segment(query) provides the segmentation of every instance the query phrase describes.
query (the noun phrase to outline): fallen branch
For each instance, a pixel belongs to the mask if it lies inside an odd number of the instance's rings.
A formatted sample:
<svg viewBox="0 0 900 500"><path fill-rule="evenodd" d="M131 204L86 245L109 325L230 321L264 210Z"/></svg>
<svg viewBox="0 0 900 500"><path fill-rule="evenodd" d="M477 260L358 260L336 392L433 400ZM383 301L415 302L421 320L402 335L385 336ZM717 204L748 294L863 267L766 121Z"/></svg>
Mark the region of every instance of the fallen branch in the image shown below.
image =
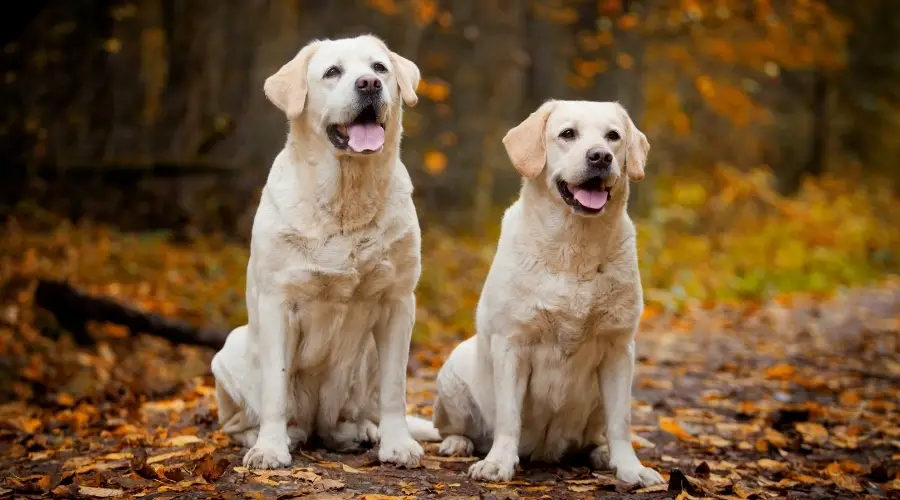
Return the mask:
<svg viewBox="0 0 900 500"><path fill-rule="evenodd" d="M39 280L34 299L34 304L52 313L61 327L71 332L77 343L81 345L93 344L94 340L87 331L86 324L90 321L113 323L127 327L133 334L142 333L164 338L174 343L203 346L217 349L223 347L227 332L196 328L186 323L174 320L155 314L145 312L123 304L111 298L90 296L65 282L46 280Z"/></svg>

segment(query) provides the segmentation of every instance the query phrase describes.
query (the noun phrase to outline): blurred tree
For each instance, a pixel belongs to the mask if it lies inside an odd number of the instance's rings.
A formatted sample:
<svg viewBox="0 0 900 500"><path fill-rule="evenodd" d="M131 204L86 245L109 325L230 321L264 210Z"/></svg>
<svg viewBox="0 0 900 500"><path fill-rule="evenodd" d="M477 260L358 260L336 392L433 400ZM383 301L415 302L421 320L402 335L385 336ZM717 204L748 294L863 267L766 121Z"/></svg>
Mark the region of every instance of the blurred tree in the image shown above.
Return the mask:
<svg viewBox="0 0 900 500"><path fill-rule="evenodd" d="M33 18L20 16L4 34L4 92L0 98L0 151L9 167L2 175L28 179L32 172L80 167L154 172L160 165L238 171L230 180L181 180L165 182L183 214L158 220L241 218L246 222L256 190L285 135L284 118L264 99L261 83L310 39L374 32L396 50L416 60L423 72L420 106L406 111L404 158L413 176L424 220L437 220L466 228L494 222L495 207L505 205L518 189L519 180L499 144L504 132L548 98L619 100L649 137L653 148L647 181L635 187L632 210L640 216L650 213L660 181L672 172L707 177L712 166L724 162L742 170L768 164L782 192L793 192L805 177L850 164L872 171L896 170L892 161L900 151L895 135L900 98L894 84L900 71L900 42L891 35L900 25L900 8L888 0L859 3L842 0L711 0L538 0L523 2L504 0L335 0L324 4L310 0L249 0L242 2L167 2L160 0L86 0L82 2L47 2ZM15 188L54 204L59 190ZM166 211L173 197L158 196L145 213ZM222 193L240 192L242 196L198 196L223 182ZM80 201L71 209L89 212L97 205Z"/></svg>

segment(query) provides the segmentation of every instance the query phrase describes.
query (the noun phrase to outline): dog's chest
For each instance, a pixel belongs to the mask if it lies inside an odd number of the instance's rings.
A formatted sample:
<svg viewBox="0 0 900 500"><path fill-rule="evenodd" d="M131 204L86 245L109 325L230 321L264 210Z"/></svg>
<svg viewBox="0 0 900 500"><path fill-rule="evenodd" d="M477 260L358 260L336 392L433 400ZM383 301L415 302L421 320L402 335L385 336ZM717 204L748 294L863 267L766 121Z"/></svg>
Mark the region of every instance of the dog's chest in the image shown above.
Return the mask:
<svg viewBox="0 0 900 500"><path fill-rule="evenodd" d="M366 231L358 234L345 236L339 235L316 239L285 233L281 237L290 249L290 272L284 277L284 287L289 296L296 302L319 302L348 303L352 301L366 301L377 300L396 286L401 285L409 271L399 267L408 251L403 242L408 236L389 238L374 231Z"/></svg>
<svg viewBox="0 0 900 500"><path fill-rule="evenodd" d="M536 343L547 344L567 355L571 355L582 347L588 341L618 334L625 329L633 328L640 314L640 291L633 279L620 273L599 270L595 272L573 275L560 274L550 277L534 290L530 318L530 333Z"/></svg>

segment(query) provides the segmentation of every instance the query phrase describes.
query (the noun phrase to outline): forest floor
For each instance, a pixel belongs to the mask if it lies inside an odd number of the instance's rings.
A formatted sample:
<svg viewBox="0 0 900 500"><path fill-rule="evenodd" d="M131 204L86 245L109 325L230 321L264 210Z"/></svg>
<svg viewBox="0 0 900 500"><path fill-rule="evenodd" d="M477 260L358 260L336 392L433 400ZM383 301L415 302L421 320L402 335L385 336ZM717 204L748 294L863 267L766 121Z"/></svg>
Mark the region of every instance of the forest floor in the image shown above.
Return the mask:
<svg viewBox="0 0 900 500"><path fill-rule="evenodd" d="M719 254L697 253L713 236L646 233L641 241L658 242L641 250L647 304L639 335L633 410L637 451L644 464L658 469L672 485L643 489L617 483L611 471L591 471L580 461L554 465L523 464L512 483L490 484L469 481L465 472L473 460L436 457L436 444L427 444L423 467L409 471L379 464L373 450L344 454L327 453L310 444L296 454L290 470L249 471L241 466L243 453L219 431L210 367L213 349L182 345L106 323L88 323L89 343L79 346L56 317L34 306L35 283L42 279L64 280L94 296L107 296L139 309L217 331L245 322L244 293L247 246L209 237L178 245L165 233L123 234L95 224L46 223L50 231L29 231L14 222L0 228L0 498L285 498L309 496L345 498L734 498L900 498L900 279L888 277L875 257L890 255L899 232L873 217L853 222L871 232L871 241L843 237L826 249L823 238L849 234L843 212L832 222L831 197L818 197L776 217L746 220L739 213L728 220L738 228L722 237ZM426 266L418 288L417 324L409 367L409 412L430 417L436 371L453 346L472 332L472 314L494 250L490 244L432 231L423 239ZM758 248L783 249L804 241L788 260ZM683 277L702 281L707 288L684 285ZM793 294L798 288L829 293Z"/></svg>
<svg viewBox="0 0 900 500"><path fill-rule="evenodd" d="M581 462L554 465L523 464L513 483L492 484L470 481L465 472L474 459L436 457L436 444L427 444L422 468L406 470L379 464L373 450L340 455L309 447L295 453L291 469L271 471L249 470L241 466L242 452L218 430L213 386L207 367L213 352L144 336L110 336L89 347L75 347L67 337L47 342L64 354L28 362L12 382L16 400L0 405L0 478L0 498L297 498L634 498L900 498L900 357L900 283L890 282L882 286L845 291L828 298L799 297L756 305L721 305L669 314L647 314L639 338L639 358L634 389L634 426L640 459L666 476L685 474L678 487L635 488L616 482L610 471L591 471ZM410 364L409 411L430 416L435 372L454 343L445 341L415 344ZM4 304L4 343L23 338L23 325L40 323L40 315L11 305L16 300ZM82 369L54 365L68 358ZM52 380L53 375L66 377L66 383Z"/></svg>

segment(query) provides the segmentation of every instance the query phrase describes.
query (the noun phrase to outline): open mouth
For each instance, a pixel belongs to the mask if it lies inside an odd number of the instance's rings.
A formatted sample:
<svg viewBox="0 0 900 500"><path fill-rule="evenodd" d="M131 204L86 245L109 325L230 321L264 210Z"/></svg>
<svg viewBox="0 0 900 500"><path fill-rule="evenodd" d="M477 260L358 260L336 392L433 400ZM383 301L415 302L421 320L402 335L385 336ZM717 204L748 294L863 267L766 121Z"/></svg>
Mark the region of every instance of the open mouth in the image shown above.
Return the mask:
<svg viewBox="0 0 900 500"><path fill-rule="evenodd" d="M605 186L605 179L599 177L595 177L585 182L577 185L568 184L561 179L557 180L557 187L562 198L567 204L573 207L578 211L588 214L595 215L601 213L611 197L610 187Z"/></svg>
<svg viewBox="0 0 900 500"><path fill-rule="evenodd" d="M366 105L352 122L341 124L333 124L328 126L326 130L329 139L336 149L343 150L348 149L356 153L369 154L375 153L381 150L385 141L385 129L383 124L378 122L378 114L374 105Z"/></svg>

